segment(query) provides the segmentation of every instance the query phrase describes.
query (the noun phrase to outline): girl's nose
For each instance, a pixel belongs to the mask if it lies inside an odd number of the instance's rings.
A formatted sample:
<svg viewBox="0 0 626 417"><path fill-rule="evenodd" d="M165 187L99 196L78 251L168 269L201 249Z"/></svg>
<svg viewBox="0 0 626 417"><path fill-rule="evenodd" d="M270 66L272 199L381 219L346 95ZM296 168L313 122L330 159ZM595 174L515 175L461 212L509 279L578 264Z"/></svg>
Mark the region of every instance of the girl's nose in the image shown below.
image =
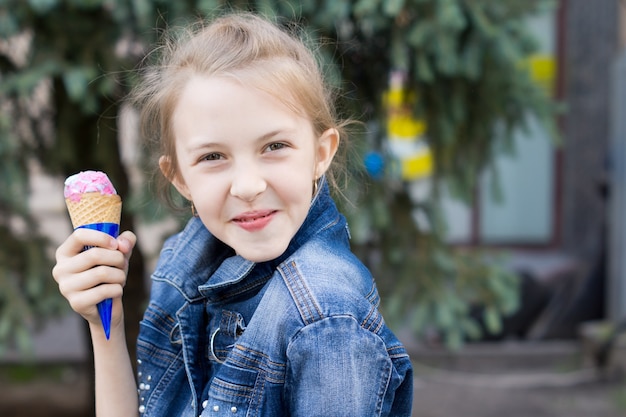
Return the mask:
<svg viewBox="0 0 626 417"><path fill-rule="evenodd" d="M252 201L267 188L267 184L265 180L253 166L249 165L244 165L235 170L230 190L230 194L235 197L245 201Z"/></svg>

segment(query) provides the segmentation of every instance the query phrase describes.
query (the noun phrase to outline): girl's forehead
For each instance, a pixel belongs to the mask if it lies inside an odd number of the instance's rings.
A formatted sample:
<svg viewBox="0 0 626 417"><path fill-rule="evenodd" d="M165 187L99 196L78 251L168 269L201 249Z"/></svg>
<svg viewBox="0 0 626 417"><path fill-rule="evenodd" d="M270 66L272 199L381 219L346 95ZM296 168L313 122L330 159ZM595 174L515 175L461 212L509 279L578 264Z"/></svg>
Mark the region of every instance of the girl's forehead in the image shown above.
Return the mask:
<svg viewBox="0 0 626 417"><path fill-rule="evenodd" d="M256 72L253 67L246 70L240 70L207 75L203 74L197 74L191 77L187 82L188 83L195 78L211 80L211 88L215 88L220 89L229 84L238 86L243 88L242 94L245 96L247 92L250 96L259 94L266 95L268 99L279 103L299 117L310 119L310 112L306 110L313 104L304 99L304 95L296 83L292 82L276 74L269 74L265 71Z"/></svg>
<svg viewBox="0 0 626 417"><path fill-rule="evenodd" d="M251 87L229 77L213 77L192 77L181 93L180 99L173 113L173 130L176 137L193 137L200 138L213 137L222 139L232 136L234 132L243 137L255 137L265 135L272 131L301 128L313 133L314 129L310 119L296 106L285 100L285 96L266 89Z"/></svg>

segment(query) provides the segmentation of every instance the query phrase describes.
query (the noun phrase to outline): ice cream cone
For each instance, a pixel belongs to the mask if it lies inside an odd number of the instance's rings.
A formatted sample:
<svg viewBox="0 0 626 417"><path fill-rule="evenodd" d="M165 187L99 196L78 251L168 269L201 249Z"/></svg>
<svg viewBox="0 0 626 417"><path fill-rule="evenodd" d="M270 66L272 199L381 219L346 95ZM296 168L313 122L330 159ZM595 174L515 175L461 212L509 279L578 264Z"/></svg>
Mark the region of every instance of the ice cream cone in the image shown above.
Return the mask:
<svg viewBox="0 0 626 417"><path fill-rule="evenodd" d="M119 228L122 204L120 196L116 192L105 173L93 171L85 171L67 178L65 182L64 196L72 224L74 229L87 228L104 232L116 238L119 234ZM96 305L102 323L106 338L109 339L110 335L112 308L112 299L106 299ZM90 248L85 246L85 250Z"/></svg>
<svg viewBox="0 0 626 417"><path fill-rule="evenodd" d="M65 199L73 227L76 228L89 224L106 223L112 223L120 225L121 211L122 204L120 196L115 194L109 195L104 195L97 192L90 193L86 193L81 196L80 201L74 201L69 198Z"/></svg>

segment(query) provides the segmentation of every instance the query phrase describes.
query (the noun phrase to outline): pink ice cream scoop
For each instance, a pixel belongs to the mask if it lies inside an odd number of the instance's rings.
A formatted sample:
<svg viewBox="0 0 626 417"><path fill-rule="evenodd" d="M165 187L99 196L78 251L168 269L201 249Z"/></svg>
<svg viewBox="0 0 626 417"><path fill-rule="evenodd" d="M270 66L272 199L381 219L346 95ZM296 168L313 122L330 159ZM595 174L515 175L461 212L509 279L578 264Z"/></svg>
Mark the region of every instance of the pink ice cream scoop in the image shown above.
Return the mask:
<svg viewBox="0 0 626 417"><path fill-rule="evenodd" d="M113 195L117 193L108 177L105 173L98 171L84 171L68 177L65 181L64 197L76 202L80 201L82 194L94 192L97 192L103 195Z"/></svg>

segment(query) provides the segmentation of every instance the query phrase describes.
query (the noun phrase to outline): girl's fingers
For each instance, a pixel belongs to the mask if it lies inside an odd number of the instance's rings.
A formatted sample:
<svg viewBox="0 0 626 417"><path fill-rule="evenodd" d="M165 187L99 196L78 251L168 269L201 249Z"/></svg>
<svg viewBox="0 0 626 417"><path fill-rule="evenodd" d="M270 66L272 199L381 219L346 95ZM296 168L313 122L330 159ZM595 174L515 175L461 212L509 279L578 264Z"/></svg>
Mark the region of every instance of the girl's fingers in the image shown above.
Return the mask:
<svg viewBox="0 0 626 417"><path fill-rule="evenodd" d="M122 316L120 303L123 292L122 286L117 284L105 284L80 292L75 292L66 297L71 308L91 323L101 325L101 321L97 306L97 304L109 298L113 300L114 307L113 312L112 319L119 321Z"/></svg>
<svg viewBox="0 0 626 417"><path fill-rule="evenodd" d="M123 271L127 269L128 260L132 254L132 250L136 242L136 236L131 232L125 232L117 239L101 232L85 229L76 229L57 250L56 255L57 263L53 269L53 276L58 283L63 277L87 270L99 265L104 265L119 268ZM84 249L90 247L89 251Z"/></svg>
<svg viewBox="0 0 626 417"><path fill-rule="evenodd" d="M96 247L105 248L113 250L117 249L118 243L116 239L105 233L88 229L76 229L59 247L56 252L56 258L57 260L74 256L83 251L85 247Z"/></svg>
<svg viewBox="0 0 626 417"><path fill-rule="evenodd" d="M118 247L116 248L129 257L136 243L137 239L135 234L130 231L124 231L117 239Z"/></svg>
<svg viewBox="0 0 626 417"><path fill-rule="evenodd" d="M79 292L74 292L67 296L67 299L72 309L85 315L93 315L94 318L98 317L96 305L104 300L109 298L113 299L122 297L123 291L123 287L118 284L104 284Z"/></svg>
<svg viewBox="0 0 626 417"><path fill-rule="evenodd" d="M61 257L57 259L57 263L54 267L52 272L53 276L58 283L62 280L77 274L82 273L100 266L104 266L116 268L122 271L125 269L126 259L124 255L119 251L95 247L77 254L72 257L65 258Z"/></svg>
<svg viewBox="0 0 626 417"><path fill-rule="evenodd" d="M118 249L124 256L124 264L123 268L125 272L129 272L128 271L129 260L132 254L132 252L137 240L135 234L129 231L125 231L119 236L117 240L118 244Z"/></svg>
<svg viewBox="0 0 626 417"><path fill-rule="evenodd" d="M85 291L95 287L110 284L116 285L123 287L126 282L126 274L122 269L105 266L97 266L88 270L65 276L63 279L58 280L59 290L66 298L77 292Z"/></svg>
<svg viewBox="0 0 626 417"><path fill-rule="evenodd" d="M99 323L99 316L96 305L100 302L109 298L113 299L115 307L113 314L119 321L122 316L121 307L121 299L126 280L129 259L136 242L136 236L131 232L124 232L116 239L102 232L86 229L76 229L56 251L56 258L57 262L52 271L53 276L59 287L59 291L68 301L72 309L94 324Z"/></svg>

